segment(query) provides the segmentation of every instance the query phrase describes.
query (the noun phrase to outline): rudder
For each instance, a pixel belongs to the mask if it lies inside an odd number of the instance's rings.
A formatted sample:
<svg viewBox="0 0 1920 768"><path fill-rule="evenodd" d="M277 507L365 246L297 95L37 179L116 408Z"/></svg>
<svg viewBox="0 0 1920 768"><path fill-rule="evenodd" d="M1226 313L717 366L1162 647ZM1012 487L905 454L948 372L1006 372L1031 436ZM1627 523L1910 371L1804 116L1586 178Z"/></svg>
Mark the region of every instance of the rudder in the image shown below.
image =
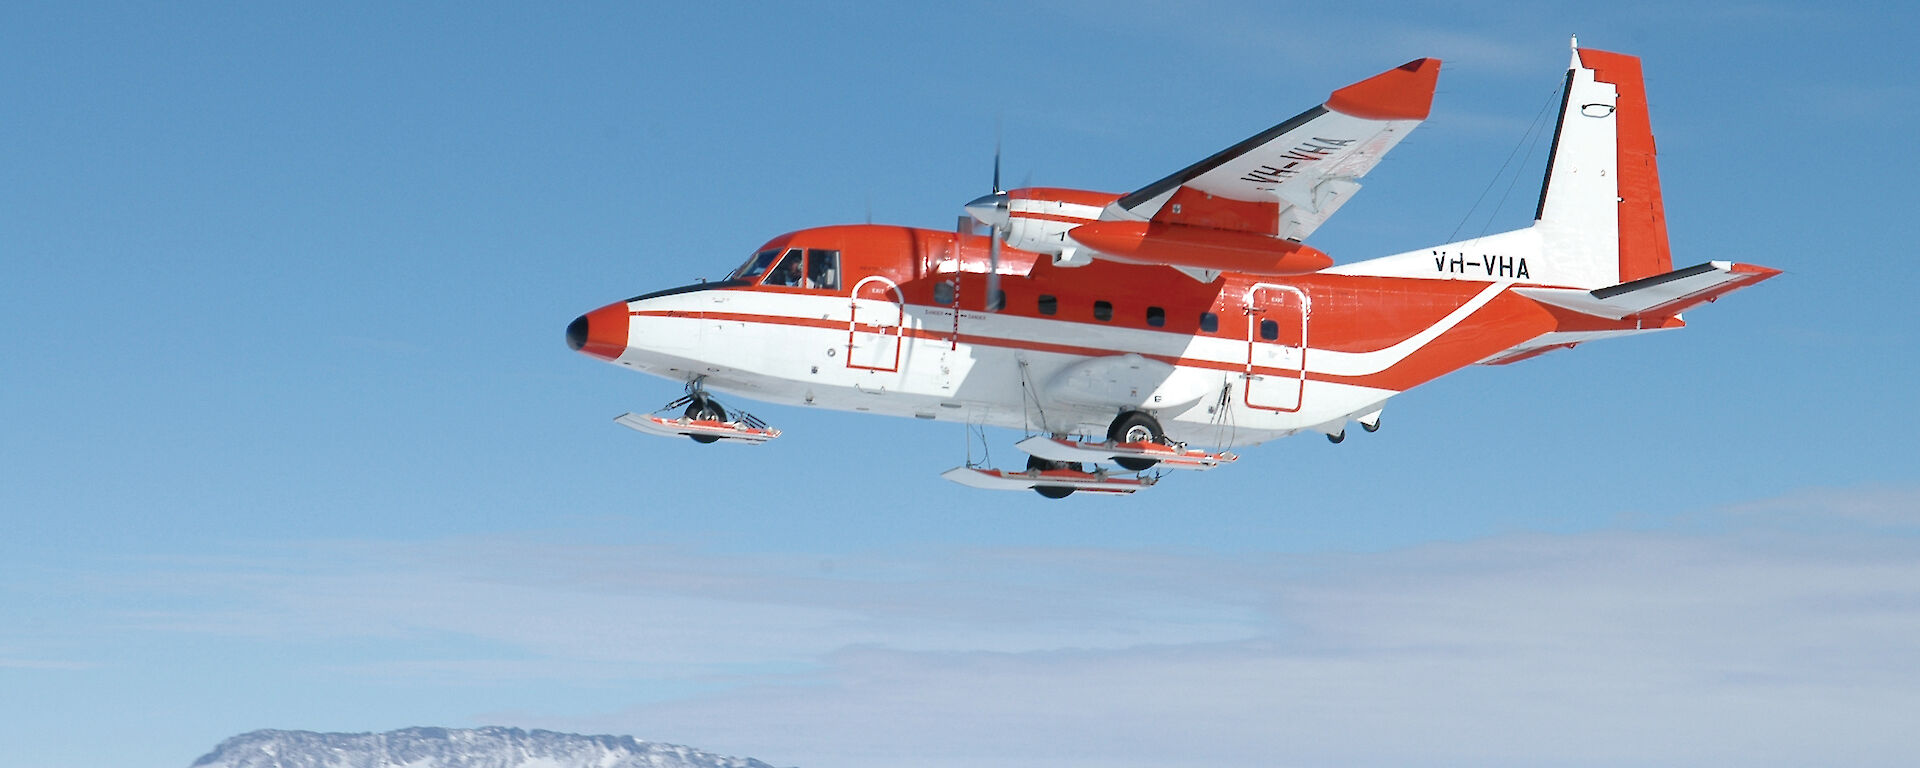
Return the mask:
<svg viewBox="0 0 1920 768"><path fill-rule="evenodd" d="M1612 52L1576 48L1564 91L1564 100L1535 220L1544 252L1568 278L1567 283L1588 287L1602 287L1666 273L1672 269L1652 131L1639 58Z"/></svg>

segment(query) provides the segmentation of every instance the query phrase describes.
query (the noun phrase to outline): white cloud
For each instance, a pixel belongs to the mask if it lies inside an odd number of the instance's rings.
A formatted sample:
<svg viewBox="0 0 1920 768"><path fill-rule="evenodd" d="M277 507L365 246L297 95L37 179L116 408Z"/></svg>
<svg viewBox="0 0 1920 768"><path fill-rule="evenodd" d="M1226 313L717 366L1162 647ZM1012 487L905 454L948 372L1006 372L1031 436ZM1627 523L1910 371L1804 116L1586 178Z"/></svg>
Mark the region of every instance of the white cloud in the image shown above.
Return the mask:
<svg viewBox="0 0 1920 768"><path fill-rule="evenodd" d="M1357 764L1903 764L1920 746L1907 721L1920 707L1920 537L1912 536L1919 493L1891 491L1817 492L1675 519L1670 530L1517 535L1375 553L1298 555L1086 550L958 551L926 556L695 554L660 546L458 539L419 544L325 545L245 563L178 564L141 577L182 607L132 618L143 629L272 639L464 637L499 651L456 658L368 658L344 671L380 677L535 679L559 687L627 680L641 705L599 716L518 715L508 724L623 733L806 766ZM694 684L663 697L647 686L675 680Z"/></svg>
<svg viewBox="0 0 1920 768"><path fill-rule="evenodd" d="M801 765L1062 765L1749 764L1904 764L1920 744L1905 721L1920 703L1920 544L1910 539L1866 551L1838 538L1816 548L1763 533L1728 536L1606 533L1568 536L1521 536L1374 554L1271 561L1218 585L1220 593L1260 593L1271 625L1258 637L1229 641L1005 654L857 649L831 655L828 670L803 686L768 685L553 725L658 733ZM1193 568L1201 581L1225 574L1197 556Z"/></svg>
<svg viewBox="0 0 1920 768"><path fill-rule="evenodd" d="M0 657L0 669L27 670L79 671L96 669L99 665L87 662L68 661L36 658Z"/></svg>

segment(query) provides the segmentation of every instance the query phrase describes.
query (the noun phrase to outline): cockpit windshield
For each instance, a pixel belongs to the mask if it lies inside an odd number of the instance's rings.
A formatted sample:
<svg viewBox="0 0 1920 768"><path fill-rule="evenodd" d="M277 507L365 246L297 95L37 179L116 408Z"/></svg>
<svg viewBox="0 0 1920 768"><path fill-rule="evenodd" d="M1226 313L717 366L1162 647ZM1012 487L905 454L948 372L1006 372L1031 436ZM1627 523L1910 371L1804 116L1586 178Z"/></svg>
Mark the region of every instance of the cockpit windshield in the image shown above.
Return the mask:
<svg viewBox="0 0 1920 768"><path fill-rule="evenodd" d="M838 290L840 286L839 259L840 251L832 250L791 248L766 250L756 253L730 275L729 280L760 283L770 286L793 287L812 289Z"/></svg>
<svg viewBox="0 0 1920 768"><path fill-rule="evenodd" d="M748 258L742 265L729 275L728 279L750 282L755 282L758 277L767 271L774 261L782 252L777 249L759 252Z"/></svg>

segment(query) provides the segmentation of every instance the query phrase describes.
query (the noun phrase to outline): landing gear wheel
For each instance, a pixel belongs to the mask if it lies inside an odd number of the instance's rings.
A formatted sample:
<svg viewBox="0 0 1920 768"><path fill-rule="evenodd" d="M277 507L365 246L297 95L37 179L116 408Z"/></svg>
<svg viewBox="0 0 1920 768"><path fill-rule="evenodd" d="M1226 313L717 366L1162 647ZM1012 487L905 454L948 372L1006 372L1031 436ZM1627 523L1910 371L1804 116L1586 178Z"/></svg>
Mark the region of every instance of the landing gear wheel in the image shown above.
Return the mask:
<svg viewBox="0 0 1920 768"><path fill-rule="evenodd" d="M1141 411L1126 411L1118 415L1108 430L1108 440L1115 443L1163 442L1164 433L1160 425L1152 415ZM1123 468L1132 471L1144 471L1157 464L1158 460L1132 457L1115 457L1114 462Z"/></svg>
<svg viewBox="0 0 1920 768"><path fill-rule="evenodd" d="M1379 420L1377 419L1370 423L1362 420L1361 425L1366 432L1371 433L1377 432L1381 426Z"/></svg>
<svg viewBox="0 0 1920 768"><path fill-rule="evenodd" d="M1027 469L1031 472L1040 472L1059 469L1072 469L1076 471L1084 471L1082 464L1053 461L1034 456L1029 456L1027 462ZM1034 491L1045 498L1054 499L1062 499L1072 494L1075 489L1071 487L1042 485L1034 487Z"/></svg>
<svg viewBox="0 0 1920 768"><path fill-rule="evenodd" d="M697 398L689 403L683 415L688 421L712 421L725 422L728 417L723 407L709 399L703 398ZM708 444L716 442L721 438L715 435L705 435L697 434L688 436L697 443Z"/></svg>
<svg viewBox="0 0 1920 768"><path fill-rule="evenodd" d="M1327 435L1327 438L1330 443L1337 444L1341 443L1345 440L1346 436L1345 430L1343 429L1336 433Z"/></svg>

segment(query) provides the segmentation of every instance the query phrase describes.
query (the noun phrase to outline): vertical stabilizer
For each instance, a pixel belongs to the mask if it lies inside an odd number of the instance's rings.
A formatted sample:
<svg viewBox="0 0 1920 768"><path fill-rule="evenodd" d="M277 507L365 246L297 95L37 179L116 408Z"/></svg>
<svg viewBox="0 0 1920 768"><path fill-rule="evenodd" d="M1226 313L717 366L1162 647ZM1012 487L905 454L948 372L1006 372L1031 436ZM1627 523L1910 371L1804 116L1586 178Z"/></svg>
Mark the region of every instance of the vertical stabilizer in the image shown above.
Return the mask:
<svg viewBox="0 0 1920 768"><path fill-rule="evenodd" d="M1328 273L1468 280L1507 280L1536 286L1596 290L1669 273L1673 270L1644 84L1638 57L1575 47L1563 90L1563 100L1533 225L1523 228L1332 268Z"/></svg>
<svg viewBox="0 0 1920 768"><path fill-rule="evenodd" d="M1646 95L1638 57L1588 49L1575 49L1564 92L1564 100L1535 220L1544 259L1552 261L1557 282L1576 287L1599 288L1667 272L1672 270Z"/></svg>

